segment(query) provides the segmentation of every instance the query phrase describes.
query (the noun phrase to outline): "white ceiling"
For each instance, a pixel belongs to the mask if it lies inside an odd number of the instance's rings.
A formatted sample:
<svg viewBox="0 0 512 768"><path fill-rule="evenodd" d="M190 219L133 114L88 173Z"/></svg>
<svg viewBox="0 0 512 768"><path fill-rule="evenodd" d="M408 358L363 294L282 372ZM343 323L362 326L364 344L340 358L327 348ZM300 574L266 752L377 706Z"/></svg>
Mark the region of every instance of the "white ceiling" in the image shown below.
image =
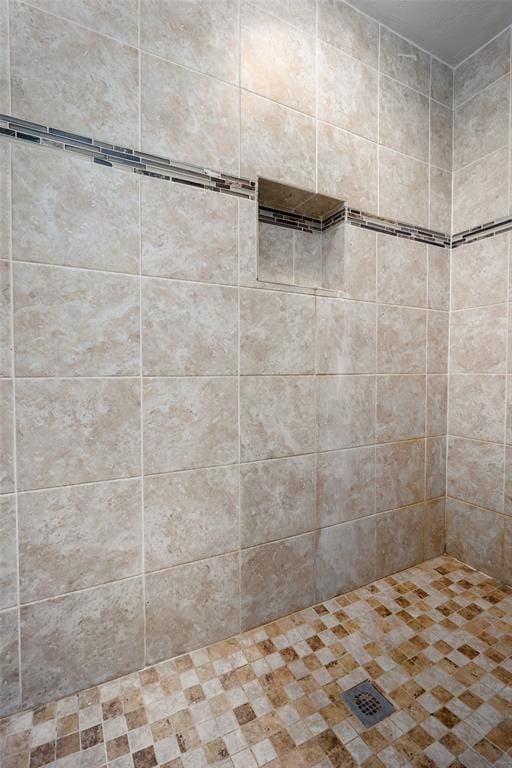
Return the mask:
<svg viewBox="0 0 512 768"><path fill-rule="evenodd" d="M351 4L391 28L452 66L456 65L510 24L512 23L512 0L348 0Z"/></svg>

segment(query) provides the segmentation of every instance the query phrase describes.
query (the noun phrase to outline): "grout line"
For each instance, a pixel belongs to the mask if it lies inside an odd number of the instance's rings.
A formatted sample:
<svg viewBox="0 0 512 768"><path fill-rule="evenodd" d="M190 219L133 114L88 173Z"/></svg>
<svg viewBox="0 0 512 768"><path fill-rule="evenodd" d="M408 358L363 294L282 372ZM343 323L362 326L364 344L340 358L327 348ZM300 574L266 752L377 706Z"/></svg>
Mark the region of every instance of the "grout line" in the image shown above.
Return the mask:
<svg viewBox="0 0 512 768"><path fill-rule="evenodd" d="M471 58L477 54L481 51L488 45L510 29L510 26L503 29L480 46L456 65L452 68L454 73L459 67L467 62Z"/></svg>

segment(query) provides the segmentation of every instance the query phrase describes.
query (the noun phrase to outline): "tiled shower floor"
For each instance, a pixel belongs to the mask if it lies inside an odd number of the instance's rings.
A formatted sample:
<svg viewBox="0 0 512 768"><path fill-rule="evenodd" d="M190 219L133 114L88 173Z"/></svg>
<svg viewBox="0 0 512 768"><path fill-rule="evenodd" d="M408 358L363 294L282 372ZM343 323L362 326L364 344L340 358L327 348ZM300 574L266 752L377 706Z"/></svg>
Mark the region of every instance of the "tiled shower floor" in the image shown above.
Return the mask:
<svg viewBox="0 0 512 768"><path fill-rule="evenodd" d="M269 768L336 767L467 766L512 766L512 590L450 558L441 557L223 642L0 721L0 764L6 768L37 768L46 764L62 768L109 766L120 768L147 768L158 765L168 768L215 766L226 768ZM340 700L340 692L367 678L373 679L395 704L397 711L372 729L365 729Z"/></svg>

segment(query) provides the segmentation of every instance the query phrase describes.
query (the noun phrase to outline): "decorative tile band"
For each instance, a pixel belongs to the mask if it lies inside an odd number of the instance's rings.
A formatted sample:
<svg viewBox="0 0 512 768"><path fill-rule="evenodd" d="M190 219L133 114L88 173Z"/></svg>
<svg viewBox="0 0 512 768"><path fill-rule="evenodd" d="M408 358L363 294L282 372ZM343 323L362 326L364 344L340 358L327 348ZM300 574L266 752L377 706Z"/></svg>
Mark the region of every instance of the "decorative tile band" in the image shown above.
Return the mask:
<svg viewBox="0 0 512 768"><path fill-rule="evenodd" d="M449 248L451 243L451 239L449 234L426 228L411 225L395 220L388 219L354 209L349 207L347 210L347 221L355 226L398 237L412 240L443 248Z"/></svg>
<svg viewBox="0 0 512 768"><path fill-rule="evenodd" d="M346 220L346 216L347 208L343 204L340 208L324 219L311 217L292 212L286 212L260 205L258 209L258 218L260 222L311 233L316 232L320 233L327 230L341 222Z"/></svg>
<svg viewBox="0 0 512 768"><path fill-rule="evenodd" d="M465 244L496 236L512 230L512 216L508 216L503 218L482 224L453 235L451 239L451 247L456 248Z"/></svg>

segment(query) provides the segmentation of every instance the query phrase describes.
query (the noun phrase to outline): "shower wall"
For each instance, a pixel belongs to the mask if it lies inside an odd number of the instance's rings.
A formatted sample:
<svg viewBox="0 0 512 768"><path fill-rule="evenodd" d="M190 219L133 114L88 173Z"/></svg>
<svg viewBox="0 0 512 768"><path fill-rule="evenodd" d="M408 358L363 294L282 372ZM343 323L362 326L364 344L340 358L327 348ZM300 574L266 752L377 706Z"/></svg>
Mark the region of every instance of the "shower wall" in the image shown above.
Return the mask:
<svg viewBox="0 0 512 768"><path fill-rule="evenodd" d="M95 165L75 154L0 139L0 213L2 462L0 604L1 712L6 714L207 644L443 552L449 288L449 251L347 226L343 292L338 296L256 282L256 203ZM232 174L262 175L347 199L353 207L440 230L449 230L451 203L451 69L341 2L302 0L249 4L226 0L169 3L156 0L70 3L42 0L30 4L0 0L0 112Z"/></svg>

